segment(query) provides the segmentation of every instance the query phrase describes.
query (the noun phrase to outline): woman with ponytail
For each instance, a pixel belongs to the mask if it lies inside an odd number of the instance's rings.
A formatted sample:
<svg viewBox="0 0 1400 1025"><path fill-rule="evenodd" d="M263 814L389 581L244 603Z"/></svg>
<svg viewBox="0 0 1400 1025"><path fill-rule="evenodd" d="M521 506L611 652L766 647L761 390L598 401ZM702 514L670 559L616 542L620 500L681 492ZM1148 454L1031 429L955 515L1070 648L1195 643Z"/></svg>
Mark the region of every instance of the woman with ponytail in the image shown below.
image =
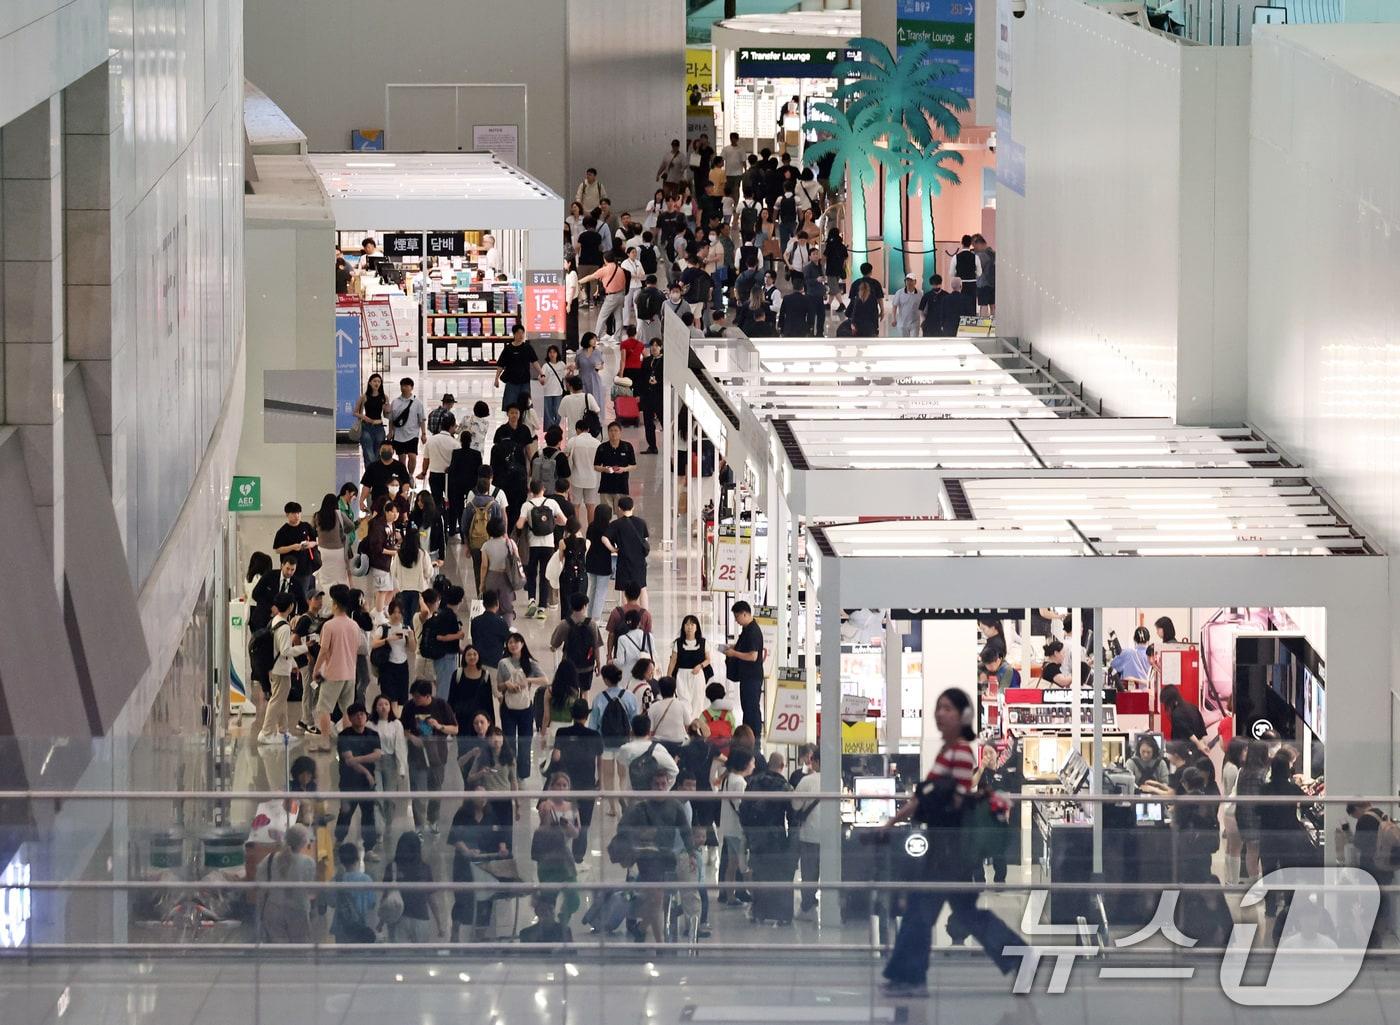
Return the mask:
<svg viewBox="0 0 1400 1025"><path fill-rule="evenodd" d="M978 762L973 748L975 711L968 693L954 687L942 691L934 708L934 721L944 743L927 778L887 825L886 829L917 818L928 830L930 845L925 857L926 880L961 881L971 878L963 858L961 828L965 813L976 799L973 782ZM946 902L961 931L974 936L1004 975L1018 968L1019 958L1004 953L1006 947L1022 941L996 914L976 906L976 894L969 891L918 890L907 895L905 912L890 958L884 970L886 996L911 997L927 996L927 977L933 928Z"/></svg>

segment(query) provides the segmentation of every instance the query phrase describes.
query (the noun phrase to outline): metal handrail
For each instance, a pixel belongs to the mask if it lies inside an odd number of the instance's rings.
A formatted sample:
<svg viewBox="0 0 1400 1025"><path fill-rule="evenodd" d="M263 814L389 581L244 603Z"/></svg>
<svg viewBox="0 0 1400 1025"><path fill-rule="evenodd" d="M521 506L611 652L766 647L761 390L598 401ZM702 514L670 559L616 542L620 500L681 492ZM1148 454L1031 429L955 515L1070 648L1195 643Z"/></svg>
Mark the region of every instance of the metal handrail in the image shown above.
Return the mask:
<svg viewBox="0 0 1400 1025"><path fill-rule="evenodd" d="M590 790L523 790L501 791L432 790L306 791L258 791L206 790L174 791L144 790L119 791L83 790L66 791L26 790L0 791L0 801L93 801L236 800L263 801L283 799L318 801L460 800L471 799L504 800L530 799L603 800L774 800L778 801L897 800L911 795L907 794L870 796L839 792L766 791L762 792ZM1123 794L1006 793L1006 797L1013 802L1104 804L1332 804L1367 803L1382 807L1400 804L1396 796L1305 795Z"/></svg>

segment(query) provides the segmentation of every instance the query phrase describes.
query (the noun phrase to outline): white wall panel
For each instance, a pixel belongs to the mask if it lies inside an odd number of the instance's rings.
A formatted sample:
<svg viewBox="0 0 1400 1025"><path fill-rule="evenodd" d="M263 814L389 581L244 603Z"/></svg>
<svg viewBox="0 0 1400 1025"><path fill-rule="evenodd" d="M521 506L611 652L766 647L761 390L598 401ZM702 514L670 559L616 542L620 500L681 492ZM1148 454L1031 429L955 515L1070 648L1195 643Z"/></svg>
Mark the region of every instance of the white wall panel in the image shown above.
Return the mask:
<svg viewBox="0 0 1400 1025"><path fill-rule="evenodd" d="M1001 270L1000 330L1030 342L1104 401L1107 413L1175 416L1188 423L1234 422L1243 414L1244 278L1248 50L1188 47L1073 0L1029 0L1026 15L1012 24L1015 135L1026 151L1026 198L1000 187L997 224Z"/></svg>
<svg viewBox="0 0 1400 1025"><path fill-rule="evenodd" d="M597 166L617 211L639 209L651 198L655 185L655 169L671 138L684 137L684 81L685 9L681 3L657 3L653 0L572 0L568 5L568 46L569 174L565 199L570 200L587 167Z"/></svg>
<svg viewBox="0 0 1400 1025"><path fill-rule="evenodd" d="M1174 412L1179 228L1180 116L1180 46L1071 0L1029 0L1026 15L1014 24L1015 122L1017 138L1026 148L1026 199L999 187L998 216L1001 332L1022 337L1103 398L1112 412L1165 416Z"/></svg>
<svg viewBox="0 0 1400 1025"><path fill-rule="evenodd" d="M246 3L247 75L306 133L311 151L336 152L348 150L352 128L384 128L386 83L525 83L528 87L528 171L560 192L568 180L565 158L569 135L565 96L565 7L561 0L515 0L505 7L494 0L402 0L396 3L356 3L348 6L341 0L250 0ZM630 21L606 14L620 46L637 33L645 34L647 17ZM483 111L483 123L515 122L519 96L500 93L510 116ZM436 148L453 149L455 126L447 123Z"/></svg>
<svg viewBox="0 0 1400 1025"><path fill-rule="evenodd" d="M1400 98L1394 81L1379 85L1363 68L1393 75L1393 55L1400 51L1400 26L1317 26L1255 32L1252 75L1248 410L1251 419L1312 468L1346 512L1394 555L1400 548L1400 291L1400 182ZM1392 630L1389 665L1400 668L1400 643ZM1393 570L1390 585L1392 617L1400 590Z"/></svg>

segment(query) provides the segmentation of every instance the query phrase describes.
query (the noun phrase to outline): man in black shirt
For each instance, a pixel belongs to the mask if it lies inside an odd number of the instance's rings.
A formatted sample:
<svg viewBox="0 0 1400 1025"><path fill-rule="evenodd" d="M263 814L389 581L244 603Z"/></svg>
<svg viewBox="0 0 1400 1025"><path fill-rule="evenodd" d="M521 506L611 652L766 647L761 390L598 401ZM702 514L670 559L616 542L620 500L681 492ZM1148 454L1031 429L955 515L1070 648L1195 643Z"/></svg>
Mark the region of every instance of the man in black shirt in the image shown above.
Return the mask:
<svg viewBox="0 0 1400 1025"><path fill-rule="evenodd" d="M778 315L779 333L784 337L811 337L811 325L816 313L813 303L805 294L805 283L801 274L795 272L789 275L793 290L784 297Z"/></svg>
<svg viewBox="0 0 1400 1025"><path fill-rule="evenodd" d="M520 463L527 468L532 462L537 440L535 433L522 421L521 407L516 404L511 404L506 408L507 422L500 425L493 436L493 446L505 442L512 444L518 449Z"/></svg>
<svg viewBox="0 0 1400 1025"><path fill-rule="evenodd" d="M501 409L506 410L513 404L526 405L530 400L531 383L540 373L538 356L533 347L526 342L525 326L517 322L512 329L512 341L498 354L495 386L504 386Z"/></svg>
<svg viewBox="0 0 1400 1025"><path fill-rule="evenodd" d="M663 413L664 384L662 346L661 338L654 338L651 343L649 354L643 359L634 387L642 414L647 447L642 454L657 454L656 425Z"/></svg>
<svg viewBox="0 0 1400 1025"><path fill-rule="evenodd" d="M621 497L630 494L630 467L636 465L635 452L631 443L621 440L621 426L615 420L607 426L608 440L597 448L593 465L601 471L599 490L600 500L613 504Z"/></svg>
<svg viewBox="0 0 1400 1025"><path fill-rule="evenodd" d="M381 742L377 733L367 728L368 715L364 704L356 702L347 709L346 717L349 724L338 736L337 749L339 760L339 790L346 792L374 793L376 780L375 765L382 758ZM361 834L366 858L377 857L376 847L378 839L376 826L374 800L360 800L342 800L335 828L335 841L337 845L345 841L355 810L359 809L361 817Z"/></svg>
<svg viewBox="0 0 1400 1025"><path fill-rule="evenodd" d="M578 255L576 272L581 279L599 270L603 262L603 239L598 227L597 219L589 213L582 222L582 230L575 242L575 249ZM596 288L585 288L585 293L589 304L593 304Z"/></svg>
<svg viewBox="0 0 1400 1025"><path fill-rule="evenodd" d="M411 488L411 477L404 463L396 457L393 447L387 441L379 448L379 459L367 467L361 479L362 490L360 504L363 511L369 511L372 494L378 490L386 488L391 480L397 480L402 488Z"/></svg>
<svg viewBox="0 0 1400 1025"><path fill-rule="evenodd" d="M311 525L301 520L302 508L299 503L290 500L284 507L286 522L278 528L273 540L274 551L280 556L291 554L296 557L296 569L294 579L300 591L302 606L310 595L314 584L314 575L320 564L320 558L317 552L317 533Z"/></svg>
<svg viewBox="0 0 1400 1025"><path fill-rule="evenodd" d="M557 731L551 756L552 770L561 770L569 775L571 789L578 791L597 789L604 746L601 734L586 725L591 710L587 698L576 698L569 709L573 724ZM579 799L577 803L580 819L580 832L572 843L572 850L576 863L582 864L587 851L587 840L595 803L593 799Z"/></svg>
<svg viewBox="0 0 1400 1025"><path fill-rule="evenodd" d="M434 696L433 681L419 679L413 682L410 691L410 699L403 709L403 726L408 745L411 789L416 792L432 792L442 789L449 738L457 735L459 728L454 714L446 701ZM414 820L420 830L426 819L434 836L439 834L440 800L413 800Z"/></svg>
<svg viewBox="0 0 1400 1025"><path fill-rule="evenodd" d="M494 590L488 590L481 595L484 611L472 619L470 624L472 644L477 648L482 666L494 672L500 660L504 655L505 643L511 629L499 612L499 600Z"/></svg>
<svg viewBox="0 0 1400 1025"><path fill-rule="evenodd" d="M934 273L929 280L929 289L924 292L919 304L919 309L921 316L921 332L923 337L939 337L956 334L956 315L952 318L955 328L951 333L945 330L949 321L948 308L951 304L950 294L942 288L942 276Z"/></svg>
<svg viewBox="0 0 1400 1025"><path fill-rule="evenodd" d="M740 698L743 723L751 726L760 742L762 738L762 705L764 676L763 661L764 643L761 629L754 620L752 608L747 601L736 601L730 609L741 632L734 644L721 647L721 652L726 658L726 676L740 684Z"/></svg>
<svg viewBox="0 0 1400 1025"><path fill-rule="evenodd" d="M617 590L623 593L634 587L640 590L640 599L643 606L647 606L647 559L650 550L648 529L644 520L634 515L634 504L630 496L623 496L616 501L618 516L609 524L606 535L617 555L615 578Z"/></svg>

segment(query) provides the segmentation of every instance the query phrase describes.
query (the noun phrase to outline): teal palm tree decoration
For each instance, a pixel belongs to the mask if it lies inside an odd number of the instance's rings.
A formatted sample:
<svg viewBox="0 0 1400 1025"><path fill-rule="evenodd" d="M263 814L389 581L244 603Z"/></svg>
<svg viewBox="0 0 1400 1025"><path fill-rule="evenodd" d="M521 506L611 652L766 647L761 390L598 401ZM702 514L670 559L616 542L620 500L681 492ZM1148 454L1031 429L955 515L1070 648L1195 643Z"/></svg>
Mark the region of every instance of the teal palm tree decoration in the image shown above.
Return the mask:
<svg viewBox="0 0 1400 1025"><path fill-rule="evenodd" d="M924 249L923 272L920 282L921 289L936 271L937 255L933 242L935 234L932 212L932 199L941 192L944 185L955 186L961 184L960 175L953 169L944 165L948 163L963 165L963 155L959 152L942 148L935 140L931 145L923 149L911 147L901 154L908 169L908 179L911 192L918 191L918 208Z"/></svg>
<svg viewBox="0 0 1400 1025"><path fill-rule="evenodd" d="M941 161L961 162L961 157L942 149L935 132L949 140L957 138L961 127L958 114L970 109L966 97L938 83L954 72L947 63L927 61L932 51L923 43L910 47L898 59L882 41L867 37L851 39L849 47L859 51L861 59L841 62L834 71L844 80L834 95L845 104L848 123L862 126L861 142L873 134L874 141L866 156L880 166L883 184L882 233L885 255L885 276L892 286L896 276L896 260L904 239L903 209L904 179L916 161L921 165L930 158L945 174L924 168L918 180L927 193L924 202L945 183L956 184L957 174L941 167ZM855 225L854 210L863 205L853 187L851 204L856 241L852 248L864 249L869 239ZM924 240L927 267L933 247L931 232Z"/></svg>
<svg viewBox="0 0 1400 1025"><path fill-rule="evenodd" d="M852 250L864 249L867 230L864 191L878 180L872 161L879 151L878 141L885 133L884 127L871 115L852 116L851 111L826 103L815 103L811 109L820 116L807 120L803 130L817 134L819 140L806 146L803 161L811 166L829 158L833 160L830 176L831 182L844 182L849 175L848 204L852 219Z"/></svg>

